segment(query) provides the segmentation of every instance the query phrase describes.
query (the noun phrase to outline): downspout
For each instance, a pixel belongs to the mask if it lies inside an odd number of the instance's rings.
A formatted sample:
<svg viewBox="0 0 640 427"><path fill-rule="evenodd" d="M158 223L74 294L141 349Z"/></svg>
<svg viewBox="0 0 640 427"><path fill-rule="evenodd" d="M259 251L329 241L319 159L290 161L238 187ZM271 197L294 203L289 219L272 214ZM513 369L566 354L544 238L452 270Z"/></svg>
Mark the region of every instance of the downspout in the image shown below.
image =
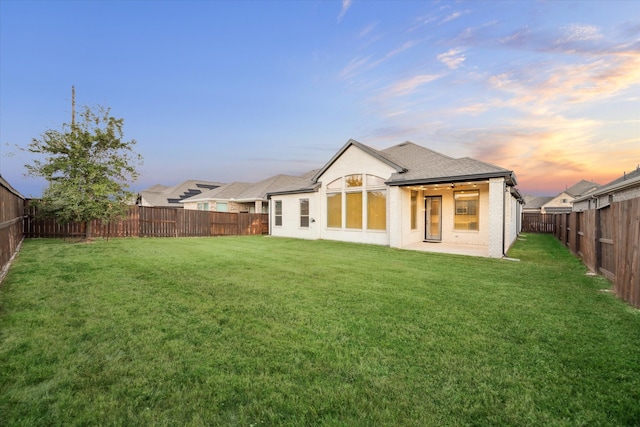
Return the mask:
<svg viewBox="0 0 640 427"><path fill-rule="evenodd" d="M271 236L272 234L272 222L271 224L272 219L274 216L271 211L272 207L271 202L271 196L269 195L267 195L268 211L268 235Z"/></svg>
<svg viewBox="0 0 640 427"><path fill-rule="evenodd" d="M501 250L502 252L502 256L504 257L506 256L505 251L505 242L506 238L505 234L506 220L506 205L505 207L506 201L505 195L506 191L506 180L503 180L503 193L502 191L503 199L503 210L502 223L503 221L502 228L502 246Z"/></svg>

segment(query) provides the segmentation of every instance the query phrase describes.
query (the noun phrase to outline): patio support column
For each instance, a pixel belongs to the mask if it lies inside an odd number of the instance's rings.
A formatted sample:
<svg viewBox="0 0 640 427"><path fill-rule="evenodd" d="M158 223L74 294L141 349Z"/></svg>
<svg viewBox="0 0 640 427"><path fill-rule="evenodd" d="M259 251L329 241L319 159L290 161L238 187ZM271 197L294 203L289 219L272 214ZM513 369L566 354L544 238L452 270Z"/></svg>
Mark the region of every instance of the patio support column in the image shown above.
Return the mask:
<svg viewBox="0 0 640 427"><path fill-rule="evenodd" d="M504 211L504 178L491 178L489 181L489 239L488 256L494 258L503 258L503 243Z"/></svg>
<svg viewBox="0 0 640 427"><path fill-rule="evenodd" d="M398 248L402 247L402 222L403 218L402 211L402 194L400 186L388 186L388 216L387 220L388 224L388 229L389 247Z"/></svg>

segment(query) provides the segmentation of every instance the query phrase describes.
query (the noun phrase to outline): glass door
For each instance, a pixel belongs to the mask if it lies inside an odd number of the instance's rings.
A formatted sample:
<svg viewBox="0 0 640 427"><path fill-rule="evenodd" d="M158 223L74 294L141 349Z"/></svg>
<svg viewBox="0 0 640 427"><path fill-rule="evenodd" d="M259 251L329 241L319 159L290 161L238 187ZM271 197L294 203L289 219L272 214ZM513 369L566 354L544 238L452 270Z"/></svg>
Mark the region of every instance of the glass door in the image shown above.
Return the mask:
<svg viewBox="0 0 640 427"><path fill-rule="evenodd" d="M441 220L442 196L427 196L425 199L425 241L441 241Z"/></svg>

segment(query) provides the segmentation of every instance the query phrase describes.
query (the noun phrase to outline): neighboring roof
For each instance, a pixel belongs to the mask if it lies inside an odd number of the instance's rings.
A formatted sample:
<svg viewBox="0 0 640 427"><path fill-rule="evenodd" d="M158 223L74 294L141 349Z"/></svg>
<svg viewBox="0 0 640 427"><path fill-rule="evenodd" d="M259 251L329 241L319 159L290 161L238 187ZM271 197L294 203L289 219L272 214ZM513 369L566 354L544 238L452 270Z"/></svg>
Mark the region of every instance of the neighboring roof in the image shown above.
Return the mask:
<svg viewBox="0 0 640 427"><path fill-rule="evenodd" d="M540 209L541 207L555 198L554 196L545 196L537 197L525 196L525 207L528 209Z"/></svg>
<svg viewBox="0 0 640 427"><path fill-rule="evenodd" d="M160 207L182 207L180 201L185 199L202 193L202 192L217 188L223 185L223 183L199 180L189 180L172 187L164 186L157 184L149 188L140 192L140 196L147 202L153 206Z"/></svg>
<svg viewBox="0 0 640 427"><path fill-rule="evenodd" d="M232 200L238 202L250 202L260 200L266 200L268 194L286 192L293 190L297 192L314 184L309 177L315 175L315 171L311 171L302 176L296 176L281 174L270 177L253 184L236 182L221 187L191 198L183 200L183 202L191 202L211 200Z"/></svg>
<svg viewBox="0 0 640 427"><path fill-rule="evenodd" d="M629 173L625 173L620 177L608 183L601 187L608 187L612 186L631 180L640 176L640 164L635 170Z"/></svg>
<svg viewBox="0 0 640 427"><path fill-rule="evenodd" d="M585 180L582 180L570 187L563 191L572 197L576 198L590 193L595 190L602 186L597 183Z"/></svg>
<svg viewBox="0 0 640 427"><path fill-rule="evenodd" d="M587 199L593 196L597 196L622 190L628 187L640 186L640 167L632 172L628 174L625 173L624 175L602 186L586 195L576 198L573 203Z"/></svg>

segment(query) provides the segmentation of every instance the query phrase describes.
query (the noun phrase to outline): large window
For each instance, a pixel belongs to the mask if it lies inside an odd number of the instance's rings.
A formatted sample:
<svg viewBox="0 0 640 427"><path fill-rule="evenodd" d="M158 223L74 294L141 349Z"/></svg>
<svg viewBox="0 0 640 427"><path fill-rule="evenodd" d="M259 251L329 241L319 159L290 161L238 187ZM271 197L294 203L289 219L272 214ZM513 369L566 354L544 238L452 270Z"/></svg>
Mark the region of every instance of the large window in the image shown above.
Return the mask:
<svg viewBox="0 0 640 427"><path fill-rule="evenodd" d="M346 227L354 229L361 229L363 220L362 215L362 192L350 192L346 194Z"/></svg>
<svg viewBox="0 0 640 427"><path fill-rule="evenodd" d="M307 199L301 199L300 202L300 227L304 227L308 228L309 226L309 200Z"/></svg>
<svg viewBox="0 0 640 427"><path fill-rule="evenodd" d="M417 221L418 213L418 192L416 191L411 191L411 229L413 230L417 229L418 225L418 219Z"/></svg>
<svg viewBox="0 0 640 427"><path fill-rule="evenodd" d="M328 193L327 196L327 227L332 228L342 228L342 193Z"/></svg>
<svg viewBox="0 0 640 427"><path fill-rule="evenodd" d="M460 191L454 192L455 209L454 216L454 230L464 230L479 231L479 225L478 215L479 205L479 190L474 190L472 191Z"/></svg>
<svg viewBox="0 0 640 427"><path fill-rule="evenodd" d="M283 201L279 200L275 202L275 209L274 222L276 226L282 226L282 202Z"/></svg>
<svg viewBox="0 0 640 427"><path fill-rule="evenodd" d="M345 227L349 229L363 229L366 223L367 230L386 230L386 188L384 179L373 175L351 174L335 180L327 184L327 228L340 228Z"/></svg>
<svg viewBox="0 0 640 427"><path fill-rule="evenodd" d="M386 191L382 190L383 191L367 191L367 228L373 230L386 230Z"/></svg>
<svg viewBox="0 0 640 427"><path fill-rule="evenodd" d="M228 204L225 202L217 202L216 205L216 211L219 212L227 212L228 210Z"/></svg>

